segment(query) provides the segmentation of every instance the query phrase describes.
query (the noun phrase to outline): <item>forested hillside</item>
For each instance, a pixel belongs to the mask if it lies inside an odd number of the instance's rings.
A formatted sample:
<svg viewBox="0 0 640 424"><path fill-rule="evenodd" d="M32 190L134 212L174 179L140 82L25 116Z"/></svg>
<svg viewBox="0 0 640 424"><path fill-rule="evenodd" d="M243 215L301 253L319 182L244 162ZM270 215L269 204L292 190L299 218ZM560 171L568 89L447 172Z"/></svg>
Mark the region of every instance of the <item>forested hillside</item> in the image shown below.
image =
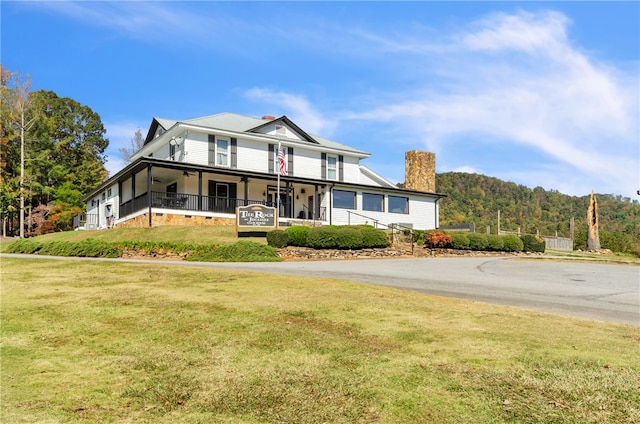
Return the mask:
<svg viewBox="0 0 640 424"><path fill-rule="evenodd" d="M444 226L474 222L478 232L484 232L489 225L492 232L496 232L499 209L501 230L515 231L519 228L525 233L547 235L570 236L570 219L574 217L576 248L582 248L582 239L586 239L588 201L590 193L580 197L566 195L553 190L547 191L541 187L530 188L483 175L451 172L436 175L436 190L448 196L440 201L440 225ZM600 231L603 248L610 248L615 251L628 251L637 250L640 245L640 205L636 199L608 194L596 194L599 208Z"/></svg>

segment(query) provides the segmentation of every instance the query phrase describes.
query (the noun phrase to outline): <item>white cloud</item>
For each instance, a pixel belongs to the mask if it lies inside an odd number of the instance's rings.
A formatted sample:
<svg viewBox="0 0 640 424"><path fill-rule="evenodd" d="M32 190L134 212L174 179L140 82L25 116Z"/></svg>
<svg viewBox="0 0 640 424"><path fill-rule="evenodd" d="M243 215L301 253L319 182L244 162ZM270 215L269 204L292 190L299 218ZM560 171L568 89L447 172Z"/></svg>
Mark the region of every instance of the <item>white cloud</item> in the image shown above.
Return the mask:
<svg viewBox="0 0 640 424"><path fill-rule="evenodd" d="M584 194L592 190L608 192L629 193L638 182L638 118L639 114L638 99L639 87L637 75L630 75L589 57L569 42L566 32L570 21L558 12L522 13L513 15L495 14L474 23L470 31L452 37L440 61L437 50L430 47L429 54L414 56L415 67L422 69L420 61L429 64L431 74L441 79L439 88L418 86L411 92L398 93L394 99L387 98L384 105L364 111L355 111L350 118L385 122L405 126L398 131L411 132L422 138L427 148L446 155L447 144L465 134L475 143L511 143L536 149L557 164L554 173L555 180L564 183L571 181L574 185L564 187L570 194ZM512 167L536 169L536 165L524 157ZM526 185L536 185L534 174L529 178L523 176ZM387 49L391 43L385 43L382 49Z"/></svg>
<svg viewBox="0 0 640 424"><path fill-rule="evenodd" d="M278 114L285 114L294 122L306 131L316 134L326 136L330 136L333 132L336 126L336 121L326 118L322 113L313 108L307 99L303 96L280 91L275 91L262 88L253 88L245 92L246 97L253 101L267 104L274 107Z"/></svg>

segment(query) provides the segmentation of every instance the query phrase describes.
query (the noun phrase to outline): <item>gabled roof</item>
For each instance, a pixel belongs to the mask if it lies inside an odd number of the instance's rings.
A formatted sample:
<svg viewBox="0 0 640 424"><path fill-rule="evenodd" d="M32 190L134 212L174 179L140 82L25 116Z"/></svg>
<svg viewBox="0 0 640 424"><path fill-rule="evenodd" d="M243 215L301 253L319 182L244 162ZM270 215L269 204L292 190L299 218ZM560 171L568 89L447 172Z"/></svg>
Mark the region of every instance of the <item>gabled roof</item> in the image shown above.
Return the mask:
<svg viewBox="0 0 640 424"><path fill-rule="evenodd" d="M283 123L291 128L300 136L305 140L312 143L317 144L321 144L311 136L304 131L289 119L286 115L279 118L267 121L256 127L249 130L249 132L254 132L259 133L259 129L272 125L276 123Z"/></svg>
<svg viewBox="0 0 640 424"><path fill-rule="evenodd" d="M294 131L304 140L310 143L332 149L341 150L364 156L370 156L369 153L325 138L307 133L287 117L283 116L279 118L267 120L261 118L257 118L231 113L226 112L182 121L178 121L160 118L154 118L144 143L146 144L153 140L159 126L165 131L178 124L188 124L212 130L222 130L240 133L261 134L257 131L266 126L279 122L290 127Z"/></svg>

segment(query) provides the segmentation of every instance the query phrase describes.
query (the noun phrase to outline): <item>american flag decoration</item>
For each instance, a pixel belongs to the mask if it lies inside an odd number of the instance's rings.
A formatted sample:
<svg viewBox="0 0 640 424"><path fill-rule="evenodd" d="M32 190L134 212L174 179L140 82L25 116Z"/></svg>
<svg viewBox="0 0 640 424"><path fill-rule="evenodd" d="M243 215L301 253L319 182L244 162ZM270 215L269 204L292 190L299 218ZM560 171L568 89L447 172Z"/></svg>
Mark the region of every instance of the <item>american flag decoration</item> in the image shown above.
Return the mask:
<svg viewBox="0 0 640 424"><path fill-rule="evenodd" d="M278 148L278 158L280 175L284 175L284 176L288 175L287 164L286 157L284 149L280 145Z"/></svg>

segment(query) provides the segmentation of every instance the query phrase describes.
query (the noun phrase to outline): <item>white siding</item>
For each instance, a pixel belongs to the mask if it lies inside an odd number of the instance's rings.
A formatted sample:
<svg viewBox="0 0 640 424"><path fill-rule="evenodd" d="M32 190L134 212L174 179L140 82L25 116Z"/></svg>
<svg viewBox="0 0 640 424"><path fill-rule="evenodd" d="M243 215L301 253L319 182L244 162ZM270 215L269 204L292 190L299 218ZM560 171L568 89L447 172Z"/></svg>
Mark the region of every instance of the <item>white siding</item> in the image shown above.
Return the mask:
<svg viewBox="0 0 640 424"><path fill-rule="evenodd" d="M297 177L316 179L320 180L321 176L321 152L308 150L298 147L294 147L294 171L293 175Z"/></svg>
<svg viewBox="0 0 640 424"><path fill-rule="evenodd" d="M267 173L269 165L269 143L258 141L242 139L238 139L237 146L237 164L239 169L255 172Z"/></svg>
<svg viewBox="0 0 640 424"><path fill-rule="evenodd" d="M368 211L362 210L362 190L358 189L356 192L356 209L351 209L333 208L331 212L331 223L335 225L351 225L366 224L373 225L377 222L381 224L380 228L385 228L393 224L409 224L415 229L429 230L437 228L436 215L437 208L434 204L436 200L435 198L424 198L420 196L413 195L409 195L402 193L390 194L399 197L407 197L409 200L409 214L388 212L388 199L389 193L386 191L384 200L385 208L384 212ZM338 189L349 191L355 191L352 189L335 187ZM377 193L372 190L363 190L368 193Z"/></svg>

